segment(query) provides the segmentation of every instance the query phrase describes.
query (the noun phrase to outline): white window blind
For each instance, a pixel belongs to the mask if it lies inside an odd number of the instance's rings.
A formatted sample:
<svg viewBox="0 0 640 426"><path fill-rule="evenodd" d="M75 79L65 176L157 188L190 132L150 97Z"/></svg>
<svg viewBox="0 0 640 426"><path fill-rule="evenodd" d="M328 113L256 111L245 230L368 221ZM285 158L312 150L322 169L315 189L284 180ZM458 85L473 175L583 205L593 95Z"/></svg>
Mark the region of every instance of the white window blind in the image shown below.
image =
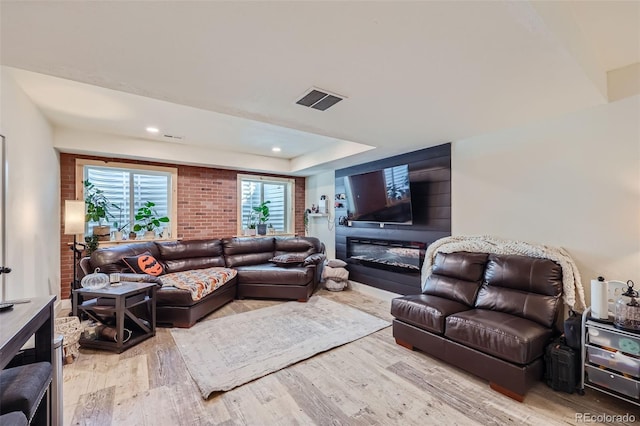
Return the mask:
<svg viewBox="0 0 640 426"><path fill-rule="evenodd" d="M108 167L84 166L84 178L103 191L108 200L120 208L111 208L110 212L113 216L106 219L112 230L116 230L113 222L118 222L118 227L128 224L127 230L131 230L135 221L135 212L148 201L155 203L155 209L159 217L166 216L171 220L171 177L169 173L144 170L127 169ZM90 229L98 223L89 222L86 229Z"/></svg>
<svg viewBox="0 0 640 426"><path fill-rule="evenodd" d="M288 233L292 232L290 228L291 219L289 212L292 201L293 186L290 181L269 180L266 178L239 177L241 189L240 205L242 229L247 229L251 223L257 224L257 215L253 209L263 202L269 201L268 205L270 214L267 224L272 226L276 232L281 232Z"/></svg>

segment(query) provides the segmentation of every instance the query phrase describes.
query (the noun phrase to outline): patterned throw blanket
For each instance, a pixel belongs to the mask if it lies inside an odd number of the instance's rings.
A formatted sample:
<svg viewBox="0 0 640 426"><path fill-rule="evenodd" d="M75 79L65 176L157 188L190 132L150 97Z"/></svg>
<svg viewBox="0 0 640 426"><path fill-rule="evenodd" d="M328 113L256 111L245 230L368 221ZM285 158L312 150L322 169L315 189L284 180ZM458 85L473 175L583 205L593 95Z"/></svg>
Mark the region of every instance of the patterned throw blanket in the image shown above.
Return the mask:
<svg viewBox="0 0 640 426"><path fill-rule="evenodd" d="M219 267L213 267L204 269L184 271L166 274L159 277L163 287L167 286L171 286L189 291L193 300L196 301L201 299L226 283L235 277L238 272L234 269Z"/></svg>
<svg viewBox="0 0 640 426"><path fill-rule="evenodd" d="M520 241L507 240L489 236L458 236L442 238L432 243L426 251L422 270L422 286L424 291L426 280L431 273L435 257L438 252L447 253L462 251L498 254L512 254L549 259L558 263L562 267L563 281L563 299L568 306L577 311L582 311L586 307L583 287L578 269L572 258L564 249L543 245L533 244Z"/></svg>

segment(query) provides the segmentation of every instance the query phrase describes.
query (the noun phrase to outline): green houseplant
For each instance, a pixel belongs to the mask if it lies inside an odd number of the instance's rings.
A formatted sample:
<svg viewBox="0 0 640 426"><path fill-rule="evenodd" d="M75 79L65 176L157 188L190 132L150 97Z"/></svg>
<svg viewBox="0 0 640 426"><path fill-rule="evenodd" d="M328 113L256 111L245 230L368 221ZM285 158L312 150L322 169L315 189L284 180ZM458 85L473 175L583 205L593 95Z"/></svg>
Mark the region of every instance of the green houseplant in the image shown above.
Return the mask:
<svg viewBox="0 0 640 426"><path fill-rule="evenodd" d="M99 243L98 238L95 234L91 236L86 236L85 239L86 246L85 247L86 253L85 251L85 256L89 256L99 247Z"/></svg>
<svg viewBox="0 0 640 426"><path fill-rule="evenodd" d="M160 217L155 209L155 202L147 201L143 206L139 208L135 216L136 223L133 228L133 231L137 232L145 229L144 239L151 239L155 237L155 229L160 227L162 223L167 223L171 220L166 216Z"/></svg>
<svg viewBox="0 0 640 426"><path fill-rule="evenodd" d="M93 227L93 235L97 236L99 241L108 241L110 237L110 225L103 225L103 221L114 217L110 209L121 209L118 205L110 202L102 190L97 187L88 180L83 181L86 210L85 219L86 222L96 222L99 224Z"/></svg>
<svg viewBox="0 0 640 426"><path fill-rule="evenodd" d="M252 208L257 213L258 217L257 232L260 235L266 235L267 226L266 224L270 216L270 212L268 204L272 201L268 200L261 203L261 204Z"/></svg>
<svg viewBox="0 0 640 426"><path fill-rule="evenodd" d="M129 226L129 222L125 222L122 207L120 204L119 209L119 219L120 220L113 222L113 226L116 230L114 233L115 238L113 238L117 241L119 241L123 239L123 230Z"/></svg>

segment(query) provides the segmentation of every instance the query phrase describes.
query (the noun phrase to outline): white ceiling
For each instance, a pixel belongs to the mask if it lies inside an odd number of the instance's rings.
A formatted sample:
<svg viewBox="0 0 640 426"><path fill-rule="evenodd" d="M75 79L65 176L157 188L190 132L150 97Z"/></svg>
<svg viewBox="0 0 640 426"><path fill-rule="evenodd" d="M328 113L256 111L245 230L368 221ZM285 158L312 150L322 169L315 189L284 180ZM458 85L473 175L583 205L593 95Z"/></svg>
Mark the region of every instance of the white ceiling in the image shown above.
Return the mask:
<svg viewBox="0 0 640 426"><path fill-rule="evenodd" d="M640 2L595 1L591 2L396 2L206 2L23 2L0 2L0 62L56 127L133 139L146 139L148 158L194 164L303 175L362 162L543 119L606 102L606 71L640 62ZM56 138L55 145L64 151L131 156L126 144L92 144L90 138ZM324 113L294 104L295 100L313 85L348 97ZM145 127L155 124L163 133L184 137L181 141L147 134ZM279 154L271 151L273 145L283 148Z"/></svg>

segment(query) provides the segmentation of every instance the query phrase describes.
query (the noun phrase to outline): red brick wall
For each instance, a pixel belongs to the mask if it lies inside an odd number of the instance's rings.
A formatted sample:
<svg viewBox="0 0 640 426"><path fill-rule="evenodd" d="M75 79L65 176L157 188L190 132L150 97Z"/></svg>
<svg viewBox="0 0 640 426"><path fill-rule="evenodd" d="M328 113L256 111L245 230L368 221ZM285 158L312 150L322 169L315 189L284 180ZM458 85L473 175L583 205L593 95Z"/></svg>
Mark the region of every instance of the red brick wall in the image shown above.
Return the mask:
<svg viewBox="0 0 640 426"><path fill-rule="evenodd" d="M61 194L61 211L64 212L64 200L75 199L75 159L79 158L123 162L128 163L177 167L178 171L178 223L178 238L188 239L203 238L221 238L235 235L237 227L237 174L247 172L200 167L164 164L160 163L75 155L60 153ZM73 255L69 247L73 240L73 235L64 235L63 216L61 222L61 298L69 297L73 271ZM305 177L295 177L295 232L299 235L304 235L303 213L305 206Z"/></svg>

